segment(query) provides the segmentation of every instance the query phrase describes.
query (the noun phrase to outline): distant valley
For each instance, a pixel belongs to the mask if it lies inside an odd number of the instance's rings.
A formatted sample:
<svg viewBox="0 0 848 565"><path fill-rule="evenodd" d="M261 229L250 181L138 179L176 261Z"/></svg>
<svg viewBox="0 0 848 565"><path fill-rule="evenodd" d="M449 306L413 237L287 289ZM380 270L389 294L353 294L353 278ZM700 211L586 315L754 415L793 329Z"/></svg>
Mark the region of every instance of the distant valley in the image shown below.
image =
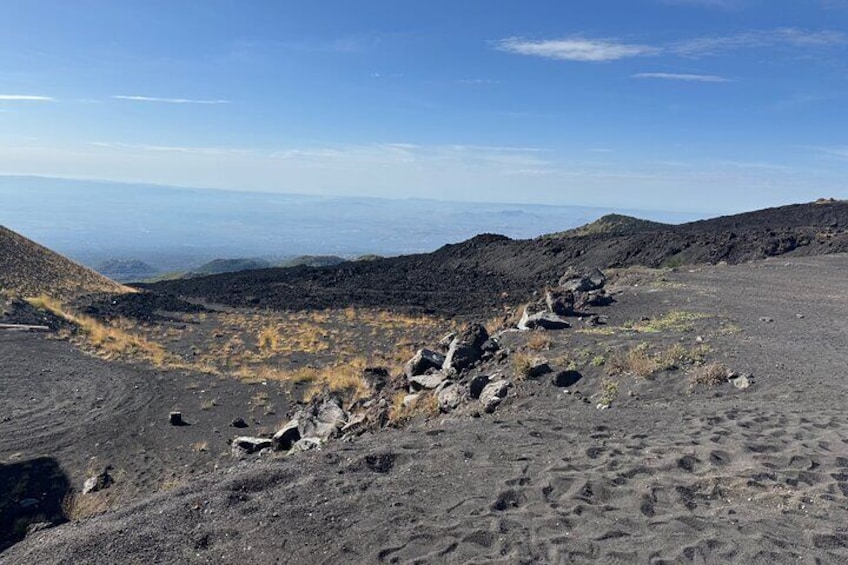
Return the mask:
<svg viewBox="0 0 848 565"><path fill-rule="evenodd" d="M263 261L274 267L302 256L332 256L348 259L371 255L387 256L432 251L445 244L462 241L480 233L498 233L514 238L530 238L579 226L615 211L657 221L675 223L696 219L699 215L645 210L617 210L606 208L493 203L451 202L421 199L402 200L223 191L21 176L0 176L0 223L82 263L120 280L142 280L167 274L193 272L210 274L222 266L231 271L234 264L215 260Z"/></svg>

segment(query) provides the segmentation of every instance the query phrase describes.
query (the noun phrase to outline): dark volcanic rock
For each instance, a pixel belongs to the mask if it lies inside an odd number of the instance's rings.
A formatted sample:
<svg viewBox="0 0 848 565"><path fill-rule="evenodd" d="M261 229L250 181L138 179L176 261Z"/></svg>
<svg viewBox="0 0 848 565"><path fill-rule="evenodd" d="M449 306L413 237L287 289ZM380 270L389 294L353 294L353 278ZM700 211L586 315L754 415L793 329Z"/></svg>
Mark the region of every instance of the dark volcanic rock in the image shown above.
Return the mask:
<svg viewBox="0 0 848 565"><path fill-rule="evenodd" d="M418 351L413 358L408 361L405 366L404 371L408 379L418 375L423 375L429 371L441 369L445 361L445 356L429 349L423 348Z"/></svg>
<svg viewBox="0 0 848 565"><path fill-rule="evenodd" d="M574 314L574 294L571 290L557 289L547 289L545 295L545 300L549 311L560 316L569 316Z"/></svg>
<svg viewBox="0 0 848 565"><path fill-rule="evenodd" d="M460 373L470 367L481 359L483 354L483 345L490 339L485 327L479 324L469 324L453 339L443 365L444 370L454 370Z"/></svg>

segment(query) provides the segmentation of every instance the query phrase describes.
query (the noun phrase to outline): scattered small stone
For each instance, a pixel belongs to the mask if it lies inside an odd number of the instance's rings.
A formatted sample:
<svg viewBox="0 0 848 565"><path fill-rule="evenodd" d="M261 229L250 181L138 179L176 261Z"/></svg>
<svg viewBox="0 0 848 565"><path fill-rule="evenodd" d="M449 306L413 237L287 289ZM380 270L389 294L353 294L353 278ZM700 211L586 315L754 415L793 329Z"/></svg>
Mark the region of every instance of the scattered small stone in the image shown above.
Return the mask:
<svg viewBox="0 0 848 565"><path fill-rule="evenodd" d="M759 321L765 323L770 323L774 322L774 319L770 317L761 317L760 316Z"/></svg>
<svg viewBox="0 0 848 565"><path fill-rule="evenodd" d="M695 340L696 343L702 343L704 342L704 338L700 335L696 337Z"/></svg>
<svg viewBox="0 0 848 565"><path fill-rule="evenodd" d="M85 480L83 485L82 494L84 495L106 489L112 485L114 481L109 472L112 468L111 466L106 466L102 472Z"/></svg>
<svg viewBox="0 0 848 565"><path fill-rule="evenodd" d="M186 424L182 417L182 413L178 411L173 411L169 413L169 421L170 425L175 426L182 426L186 425Z"/></svg>
<svg viewBox="0 0 848 565"><path fill-rule="evenodd" d="M233 419L230 425L235 428L244 428L248 427L248 425L243 418L239 417L238 417L234 419Z"/></svg>
<svg viewBox="0 0 848 565"><path fill-rule="evenodd" d="M322 444L321 440L317 438L312 437L308 437L300 440L293 445L291 450L289 451L289 455L321 448Z"/></svg>
<svg viewBox="0 0 848 565"><path fill-rule="evenodd" d="M804 319L805 317L805 315L800 313L795 316L799 319Z"/></svg>
<svg viewBox="0 0 848 565"><path fill-rule="evenodd" d="M610 405L608 404L600 403L596 405L596 409L601 410L605 410L610 408Z"/></svg>
<svg viewBox="0 0 848 565"><path fill-rule="evenodd" d="M753 383L753 376L748 374L733 374L728 377L728 381L736 388L742 390L749 388Z"/></svg>

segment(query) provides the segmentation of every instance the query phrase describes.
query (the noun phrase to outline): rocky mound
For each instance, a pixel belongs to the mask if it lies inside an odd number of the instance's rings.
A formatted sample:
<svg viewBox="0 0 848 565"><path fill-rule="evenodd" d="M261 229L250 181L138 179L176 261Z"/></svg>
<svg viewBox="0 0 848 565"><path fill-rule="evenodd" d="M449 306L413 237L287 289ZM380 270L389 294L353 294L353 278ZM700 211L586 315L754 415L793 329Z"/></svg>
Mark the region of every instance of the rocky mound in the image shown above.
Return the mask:
<svg viewBox="0 0 848 565"><path fill-rule="evenodd" d="M124 293L129 289L42 246L0 225L0 291L5 293L26 296L34 296L45 294L57 299L64 300L95 292Z"/></svg>
<svg viewBox="0 0 848 565"><path fill-rule="evenodd" d="M425 254L389 258L375 262L355 262L324 268L271 269L181 281L167 281L148 286L155 292L185 296L228 305L297 310L354 306L391 308L449 315L479 315L501 312L505 304L525 301L541 286L554 284L566 267L625 267L629 266L670 267L695 263L736 263L778 255L807 256L848 251L848 202L826 201L822 203L794 205L679 225L643 224L609 231L571 237L512 240L503 236L487 234Z"/></svg>
<svg viewBox="0 0 848 565"><path fill-rule="evenodd" d="M595 221L580 227L569 230L548 235L546 238L575 237L579 237L602 234L611 235L630 235L647 231L654 231L671 228L671 225L641 219L629 216L616 214L608 214Z"/></svg>

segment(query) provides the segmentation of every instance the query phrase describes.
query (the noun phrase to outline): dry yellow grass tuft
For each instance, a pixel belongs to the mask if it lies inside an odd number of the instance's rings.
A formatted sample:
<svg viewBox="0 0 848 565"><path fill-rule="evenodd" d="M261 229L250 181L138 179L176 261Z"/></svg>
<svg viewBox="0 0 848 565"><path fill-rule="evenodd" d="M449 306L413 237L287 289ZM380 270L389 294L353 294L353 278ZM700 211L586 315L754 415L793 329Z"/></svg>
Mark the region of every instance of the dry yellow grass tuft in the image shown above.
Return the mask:
<svg viewBox="0 0 848 565"><path fill-rule="evenodd" d="M132 333L127 329L133 325L125 320L116 320L109 326L89 316L76 314L65 309L61 302L45 295L26 299L32 306L47 311L66 320L75 326L83 345L95 354L106 359L131 359L147 361L158 367L185 365L179 358L171 354L162 346L138 335Z"/></svg>
<svg viewBox="0 0 848 565"><path fill-rule="evenodd" d="M694 369L690 373L690 383L693 387L698 385L712 387L720 385L728 380L728 368L724 365L720 363L711 363Z"/></svg>
<svg viewBox="0 0 848 565"><path fill-rule="evenodd" d="M113 506L106 492L97 492L84 495L77 493L70 493L65 496L62 502L62 510L65 516L71 521L77 521L106 512Z"/></svg>
<svg viewBox="0 0 848 565"><path fill-rule="evenodd" d="M389 419L390 424L397 427L402 426L417 417L431 417L439 414L438 397L432 392L428 392L420 393L417 398L405 404L405 401L408 395L406 392L399 392L392 397L392 402L390 410Z"/></svg>
<svg viewBox="0 0 848 565"><path fill-rule="evenodd" d="M527 340L526 345L527 348L534 351L545 351L550 349L552 345L552 341L550 337L543 332L533 332Z"/></svg>
<svg viewBox="0 0 848 565"><path fill-rule="evenodd" d="M650 351L648 344L643 343L627 350L615 352L603 362L606 374L611 376L630 375L641 377L648 377L657 372L677 370L689 365L696 366L703 365L707 354L712 350L709 346L701 345L688 349L680 344L676 344L664 350L654 353Z"/></svg>

